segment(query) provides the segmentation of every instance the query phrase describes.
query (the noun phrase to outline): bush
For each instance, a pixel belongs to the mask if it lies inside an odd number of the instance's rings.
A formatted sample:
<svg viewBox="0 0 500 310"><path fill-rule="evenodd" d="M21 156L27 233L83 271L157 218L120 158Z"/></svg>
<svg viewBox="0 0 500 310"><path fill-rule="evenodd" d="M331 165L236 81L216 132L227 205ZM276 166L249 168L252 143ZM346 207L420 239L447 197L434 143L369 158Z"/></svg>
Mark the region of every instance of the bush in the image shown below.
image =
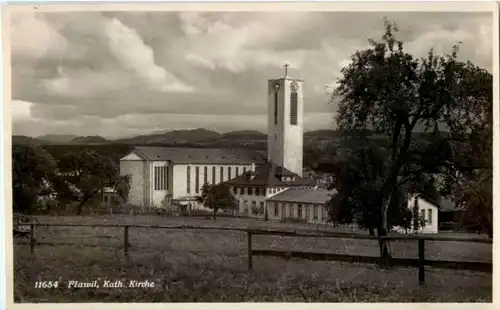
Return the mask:
<svg viewBox="0 0 500 310"><path fill-rule="evenodd" d="M282 222L287 223L296 223L305 224L307 223L307 219L301 218L288 217L283 219Z"/></svg>

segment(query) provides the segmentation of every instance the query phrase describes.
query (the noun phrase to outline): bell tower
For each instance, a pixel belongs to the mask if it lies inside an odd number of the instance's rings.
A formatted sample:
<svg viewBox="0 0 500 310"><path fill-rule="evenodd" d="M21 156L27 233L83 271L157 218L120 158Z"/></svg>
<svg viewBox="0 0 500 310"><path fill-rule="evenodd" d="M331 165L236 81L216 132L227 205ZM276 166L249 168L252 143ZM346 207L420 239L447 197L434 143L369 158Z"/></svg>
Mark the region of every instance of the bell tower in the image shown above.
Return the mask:
<svg viewBox="0 0 500 310"><path fill-rule="evenodd" d="M268 160L297 174L302 177L303 161L303 80L292 78L287 75L289 64L284 64L285 75L279 78L268 80Z"/></svg>

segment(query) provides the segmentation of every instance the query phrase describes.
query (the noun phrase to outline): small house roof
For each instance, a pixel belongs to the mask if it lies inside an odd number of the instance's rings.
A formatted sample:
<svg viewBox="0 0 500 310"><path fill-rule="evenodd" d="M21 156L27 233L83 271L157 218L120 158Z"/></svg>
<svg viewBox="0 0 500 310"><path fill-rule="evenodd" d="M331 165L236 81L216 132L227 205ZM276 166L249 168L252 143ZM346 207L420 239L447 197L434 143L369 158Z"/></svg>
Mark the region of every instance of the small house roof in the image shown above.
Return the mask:
<svg viewBox="0 0 500 310"><path fill-rule="evenodd" d="M268 201L273 202L292 202L296 203L317 204L325 204L331 199L332 195L334 195L338 192L335 190L328 190L320 188L307 189L303 188L291 188L270 198L269 197Z"/></svg>
<svg viewBox="0 0 500 310"><path fill-rule="evenodd" d="M265 161L265 156L262 152L245 150L246 149L224 149L202 148L160 147L136 146L131 153L134 153L146 160L153 161L170 161L177 164L243 164L260 163Z"/></svg>
<svg viewBox="0 0 500 310"><path fill-rule="evenodd" d="M448 198L442 197L439 198L439 203L433 199L426 196L420 193L416 193L413 197L420 197L430 203L434 205L438 208L440 212L444 212L457 211L457 207L455 202L452 200Z"/></svg>

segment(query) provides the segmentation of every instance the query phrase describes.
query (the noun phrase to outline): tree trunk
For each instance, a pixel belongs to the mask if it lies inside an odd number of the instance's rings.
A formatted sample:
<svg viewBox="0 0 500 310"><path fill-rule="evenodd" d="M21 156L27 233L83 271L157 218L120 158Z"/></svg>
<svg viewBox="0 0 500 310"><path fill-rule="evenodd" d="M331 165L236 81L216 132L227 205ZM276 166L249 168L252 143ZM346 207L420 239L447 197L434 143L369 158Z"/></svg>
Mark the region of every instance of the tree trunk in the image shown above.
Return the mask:
<svg viewBox="0 0 500 310"><path fill-rule="evenodd" d="M371 227L367 230L369 230L369 235L371 236L375 236L375 231L373 227Z"/></svg>
<svg viewBox="0 0 500 310"><path fill-rule="evenodd" d="M388 225L387 214L390 202L391 202L393 192L391 189L391 193L387 199L382 206L381 211L381 219L380 226L377 231L379 237L383 237L388 235ZM383 265L387 265L392 256L391 253L390 244L389 240L385 239L379 239L379 243L380 253Z"/></svg>
<svg viewBox="0 0 500 310"><path fill-rule="evenodd" d="M84 205L85 205L86 201L82 201L78 204L77 209L77 215L80 216L82 214Z"/></svg>
<svg viewBox="0 0 500 310"><path fill-rule="evenodd" d="M217 208L214 208L213 219L215 222L216 220L216 218Z"/></svg>

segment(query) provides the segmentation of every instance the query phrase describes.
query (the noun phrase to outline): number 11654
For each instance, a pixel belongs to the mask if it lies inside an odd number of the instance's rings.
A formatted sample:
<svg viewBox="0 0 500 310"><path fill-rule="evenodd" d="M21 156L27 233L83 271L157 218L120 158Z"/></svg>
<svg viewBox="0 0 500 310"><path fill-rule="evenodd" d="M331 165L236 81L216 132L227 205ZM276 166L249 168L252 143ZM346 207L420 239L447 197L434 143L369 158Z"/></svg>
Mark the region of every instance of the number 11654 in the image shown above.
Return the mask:
<svg viewBox="0 0 500 310"><path fill-rule="evenodd" d="M56 288L59 286L58 281L37 281L34 283L34 287L37 288Z"/></svg>

